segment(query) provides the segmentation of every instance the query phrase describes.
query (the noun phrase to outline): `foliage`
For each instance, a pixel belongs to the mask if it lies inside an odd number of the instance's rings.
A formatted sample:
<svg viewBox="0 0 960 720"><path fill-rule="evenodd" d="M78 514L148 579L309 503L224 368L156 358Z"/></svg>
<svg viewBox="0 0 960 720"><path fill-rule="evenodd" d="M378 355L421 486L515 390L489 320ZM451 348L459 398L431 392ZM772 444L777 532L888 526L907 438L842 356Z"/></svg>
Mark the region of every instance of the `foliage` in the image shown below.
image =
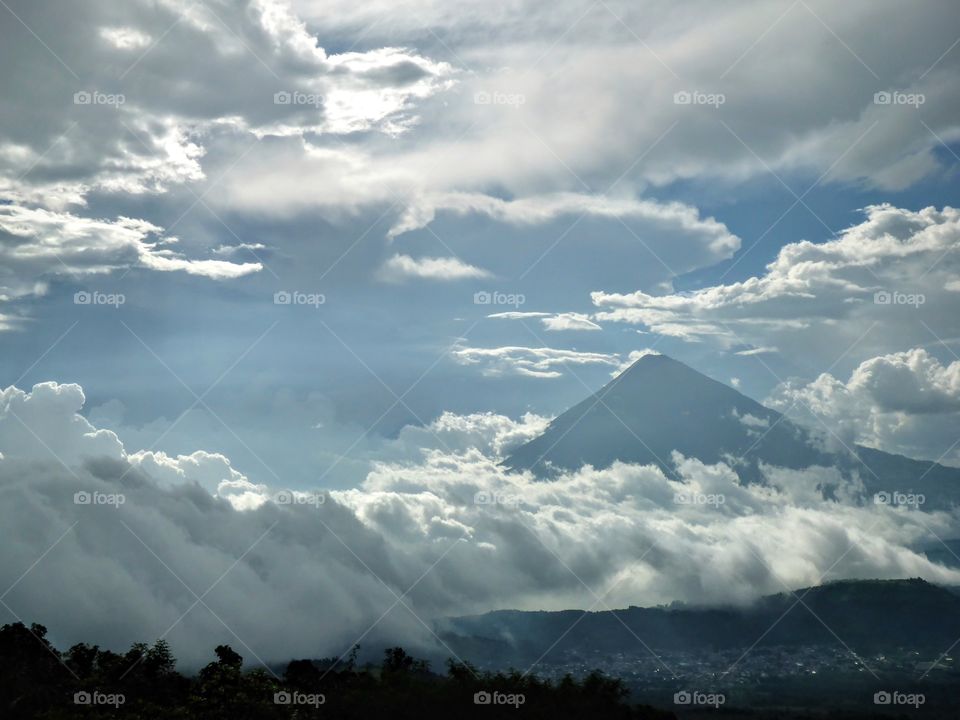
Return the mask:
<svg viewBox="0 0 960 720"><path fill-rule="evenodd" d="M243 658L226 644L215 648L216 659L190 678L176 671L174 657L164 639L150 646L137 642L123 655L83 643L61 652L46 640L46 627L17 623L0 627L0 688L5 719L38 718L49 720L85 717L232 720L287 718L499 718L503 717L645 719L670 718L671 714L628 705L622 682L593 673L580 682L568 677L556 684L516 671L505 673L481 673L469 664L449 661L444 676L431 671L426 661L416 659L398 647L386 649L382 664L357 667L357 647L346 660L292 660L280 678L267 669L243 670Z"/></svg>

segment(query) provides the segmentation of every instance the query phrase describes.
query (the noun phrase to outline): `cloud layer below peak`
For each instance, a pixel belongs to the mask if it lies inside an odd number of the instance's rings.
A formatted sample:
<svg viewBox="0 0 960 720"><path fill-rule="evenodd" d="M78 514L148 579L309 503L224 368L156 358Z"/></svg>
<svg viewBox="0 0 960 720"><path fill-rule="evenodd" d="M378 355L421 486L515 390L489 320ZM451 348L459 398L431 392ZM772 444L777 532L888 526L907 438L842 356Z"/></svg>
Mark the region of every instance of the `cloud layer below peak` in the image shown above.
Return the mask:
<svg viewBox="0 0 960 720"><path fill-rule="evenodd" d="M93 639L110 648L162 634L167 628L177 654L189 664L204 662L211 643L230 642L252 661L340 653L364 636L364 643L396 642L444 653L428 628L435 617L494 609L587 607L596 602L584 582L613 607L688 599L704 603L745 603L760 595L840 577L924 577L937 582L959 582L960 573L933 564L915 549L937 536L952 537L957 519L946 513L907 512L863 502L862 489L829 467L795 471L767 468L767 486L742 485L733 470L674 454L675 479L652 467L617 464L604 471L586 467L545 482L505 472L499 461L506 451L543 430L545 419L530 415L517 421L492 414L444 415L426 426L407 429L388 442L360 488L336 491L305 487L289 492L252 483L222 456L201 451L178 457L126 450L115 434L97 429L78 414L85 399L80 386L44 383L28 393L11 387L0 394L0 484L4 492L3 523L17 539L2 556L3 575L17 578L40 557L4 600L14 613L47 624L59 644ZM681 502L677 497L724 497L723 503ZM823 501L820 489L832 485L836 501ZM405 608L394 604L405 593Z"/></svg>

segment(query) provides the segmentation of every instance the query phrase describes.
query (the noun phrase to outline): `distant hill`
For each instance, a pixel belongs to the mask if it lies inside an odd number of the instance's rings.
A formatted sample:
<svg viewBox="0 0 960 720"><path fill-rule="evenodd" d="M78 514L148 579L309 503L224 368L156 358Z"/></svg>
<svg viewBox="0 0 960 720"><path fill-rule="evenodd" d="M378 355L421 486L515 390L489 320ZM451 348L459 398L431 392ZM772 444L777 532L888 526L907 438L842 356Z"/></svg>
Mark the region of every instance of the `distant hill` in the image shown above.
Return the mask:
<svg viewBox="0 0 960 720"><path fill-rule="evenodd" d="M643 357L601 389L554 419L542 434L516 449L503 463L512 470L529 470L545 478L562 469L576 469L585 464L604 469L616 461L657 465L672 475L672 451L710 463L727 462L748 482L763 482L762 463L796 470L814 466L836 467L846 474L859 474L870 498L878 492L922 493L926 499L925 509L944 509L960 503L960 470L859 446L832 452L815 443L808 431L754 400L668 356L651 354Z"/></svg>
<svg viewBox="0 0 960 720"><path fill-rule="evenodd" d="M940 653L960 636L960 594L919 579L901 580L841 581L795 592L766 596L748 608L700 608L687 606L664 608L630 607L622 610L591 612L572 610L555 612L498 611L481 615L447 619L441 627L444 640L455 650L478 660L487 659L503 664L533 662L546 652L545 663L572 651L585 654L637 653L639 636L648 647L664 651L696 651L761 646L839 645L835 631L847 645L866 652L905 647Z"/></svg>

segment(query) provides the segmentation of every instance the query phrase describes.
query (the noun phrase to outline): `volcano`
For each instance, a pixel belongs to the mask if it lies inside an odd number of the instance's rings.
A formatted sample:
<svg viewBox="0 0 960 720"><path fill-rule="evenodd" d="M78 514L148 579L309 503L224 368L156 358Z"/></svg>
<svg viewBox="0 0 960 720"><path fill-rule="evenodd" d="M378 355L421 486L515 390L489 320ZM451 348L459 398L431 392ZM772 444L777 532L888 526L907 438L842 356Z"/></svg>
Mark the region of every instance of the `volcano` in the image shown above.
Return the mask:
<svg viewBox="0 0 960 720"><path fill-rule="evenodd" d="M605 386L553 420L542 434L518 448L503 461L507 468L517 471L528 470L540 477L549 477L560 471L577 469L584 465L605 469L615 462L658 465L666 474L674 476L674 452L709 463L726 462L745 482L765 482L764 466L800 469L816 466L837 468L845 477L858 477L868 494L923 494L926 509L948 508L960 502L960 469L900 456L854 444L843 444L831 436L823 437L735 390L666 355L646 354Z"/></svg>

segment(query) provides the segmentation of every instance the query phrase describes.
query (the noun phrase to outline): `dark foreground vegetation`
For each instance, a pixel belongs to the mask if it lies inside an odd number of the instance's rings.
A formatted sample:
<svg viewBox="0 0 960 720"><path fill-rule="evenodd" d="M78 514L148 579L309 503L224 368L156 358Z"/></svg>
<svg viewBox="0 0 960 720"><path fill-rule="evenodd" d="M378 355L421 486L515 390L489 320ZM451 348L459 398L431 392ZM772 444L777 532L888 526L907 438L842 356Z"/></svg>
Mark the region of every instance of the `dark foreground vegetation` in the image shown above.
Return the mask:
<svg viewBox="0 0 960 720"><path fill-rule="evenodd" d="M242 670L242 657L226 645L215 648L216 659L190 678L178 673L168 645L162 640L151 646L136 643L125 655L80 643L61 653L46 640L46 627L18 623L0 628L0 688L3 718L188 718L236 720L247 718L489 718L508 717L666 720L673 714L627 704L622 683L595 673L579 681L568 679L553 684L518 672L506 674L482 673L465 664L449 662L446 674L433 673L426 662L414 659L399 648L388 649L381 664L358 666L354 655L339 661L294 660L277 676L265 669Z"/></svg>
<svg viewBox="0 0 960 720"><path fill-rule="evenodd" d="M733 707L684 707L673 704L668 694L644 693L640 696L658 707L637 703L623 682L594 671L579 681L569 676L555 682L515 672L482 672L468 664L450 661L443 675L432 671L426 661L414 659L401 648L386 649L382 662L358 664L356 648L347 658L323 660L293 660L284 669L243 669L243 658L226 644L214 648L215 660L190 677L178 672L169 647L162 639L151 646L137 642L124 655L81 643L61 652L46 639L46 627L17 623L0 627L0 717L7 719L115 718L229 720L288 718L412 718L524 718L607 720L698 720L702 718L749 718L753 720L859 720L900 717L954 718L957 685L949 683L935 690L942 696L919 707L876 707L852 709L844 698L862 696L862 688L848 688L808 687L793 690L823 696L818 708L801 710L780 685L776 691L785 702L773 703L780 709L752 710Z"/></svg>

